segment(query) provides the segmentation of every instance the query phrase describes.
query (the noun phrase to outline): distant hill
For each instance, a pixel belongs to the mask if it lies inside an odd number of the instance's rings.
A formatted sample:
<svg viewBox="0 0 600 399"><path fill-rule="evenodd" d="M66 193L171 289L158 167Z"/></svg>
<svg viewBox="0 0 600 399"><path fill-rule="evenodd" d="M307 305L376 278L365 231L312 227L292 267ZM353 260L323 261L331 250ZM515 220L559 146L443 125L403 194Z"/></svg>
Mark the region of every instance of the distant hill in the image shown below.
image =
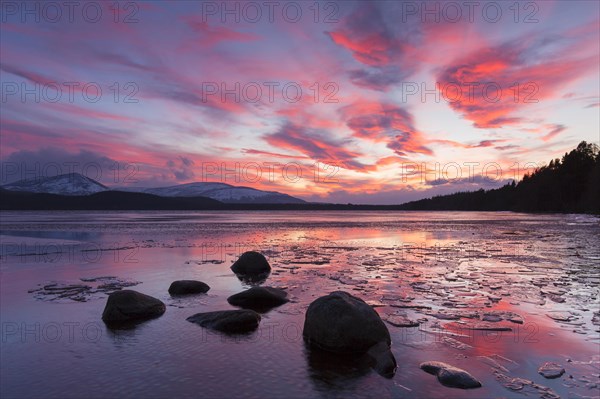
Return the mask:
<svg viewBox="0 0 600 399"><path fill-rule="evenodd" d="M44 193L66 195L73 195L75 196L92 194L108 190L108 187L96 181L78 173L72 173L55 176L22 180L1 186L6 190L36 193Z"/></svg>
<svg viewBox="0 0 600 399"><path fill-rule="evenodd" d="M67 180L69 184L65 183L65 175L39 182L35 184L24 181L13 183L0 188L0 209L5 210L445 210L490 211L559 212L590 213L600 214L600 151L596 145L581 142L577 148L526 176L517 184L513 182L497 189L458 193L430 198L398 205L369 205L308 203L280 193L262 191L244 187L236 187L221 183L193 183L176 186L145 190L163 194L159 195L146 192L120 191L110 189L93 180L80 175ZM277 202L280 198L289 198L284 201L298 200L296 202ZM39 190L57 191L65 194L47 193ZM210 194L224 200L209 198ZM268 203L273 197L277 200ZM90 191L94 193L81 194Z"/></svg>
<svg viewBox="0 0 600 399"><path fill-rule="evenodd" d="M279 203L305 203L305 201L282 193L271 191L264 191L242 186L233 186L225 183L203 182L190 183L166 187L142 189L128 189L128 191L138 191L168 197L183 197L202 196L211 198L226 203L264 203L268 204Z"/></svg>
<svg viewBox="0 0 600 399"><path fill-rule="evenodd" d="M207 197L163 197L145 193L117 191L107 191L85 196L70 196L42 193L34 193L10 191L0 188L0 210L239 210L391 210L400 210L400 205L364 205L342 204L314 203L223 203Z"/></svg>
<svg viewBox="0 0 600 399"><path fill-rule="evenodd" d="M164 197L206 197L225 203L300 204L306 201L282 193L271 191L264 191L252 188L240 186L233 186L225 183L199 182L156 188L110 188L96 181L78 173L72 173L49 177L41 177L33 179L22 180L1 186L5 190L22 192L54 194L72 196L83 196L106 191L122 191L146 193Z"/></svg>
<svg viewBox="0 0 600 399"><path fill-rule="evenodd" d="M212 199L204 197L172 198L162 197L150 194L130 192L112 191L105 191L89 195L82 196L19 192L0 189L0 209L5 210L194 210L201 209L206 210L221 209L222 203Z"/></svg>
<svg viewBox="0 0 600 399"><path fill-rule="evenodd" d="M402 204L401 209L410 210L466 210L499 211L552 212L592 213L600 215L600 149L594 144L589 144L583 141L576 148L559 159L552 160L549 164L538 169L530 175L525 175L517 185L513 182L500 188L486 191L482 189L474 192L460 192Z"/></svg>

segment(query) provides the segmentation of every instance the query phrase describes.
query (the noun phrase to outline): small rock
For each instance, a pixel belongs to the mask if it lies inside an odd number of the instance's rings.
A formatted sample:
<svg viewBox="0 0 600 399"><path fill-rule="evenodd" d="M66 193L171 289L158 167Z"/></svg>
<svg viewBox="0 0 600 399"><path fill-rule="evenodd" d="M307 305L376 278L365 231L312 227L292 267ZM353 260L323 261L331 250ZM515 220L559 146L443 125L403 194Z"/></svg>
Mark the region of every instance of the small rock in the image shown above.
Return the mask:
<svg viewBox="0 0 600 399"><path fill-rule="evenodd" d="M246 309L251 309L255 311L262 312L266 311L289 302L287 298L287 292L281 289L269 287L252 287L252 288L234 295L230 296L227 300L229 304Z"/></svg>
<svg viewBox="0 0 600 399"><path fill-rule="evenodd" d="M271 268L265 257L260 253L253 251L249 251L242 254L238 260L230 267L232 271L237 274L262 274L271 272Z"/></svg>
<svg viewBox="0 0 600 399"><path fill-rule="evenodd" d="M206 283L200 281L190 280L179 280L173 282L170 286L168 290L169 294L174 296L177 295L187 295L194 294L205 293L211 289Z"/></svg>
<svg viewBox="0 0 600 399"><path fill-rule="evenodd" d="M551 312L547 313L547 316L552 319L559 322L568 322L574 319L573 315L567 312L553 311L555 312Z"/></svg>
<svg viewBox="0 0 600 399"><path fill-rule="evenodd" d="M368 300L364 302L368 303L367 304L375 308L376 307L384 307L388 305L378 300Z"/></svg>
<svg viewBox="0 0 600 399"><path fill-rule="evenodd" d="M399 315L401 314L396 315L392 314L394 315L388 315L385 319L385 321L394 326L399 327L418 327L421 323L417 321L409 318L405 315Z"/></svg>
<svg viewBox="0 0 600 399"><path fill-rule="evenodd" d="M199 325L203 327L227 333L245 333L253 331L257 329L261 318L259 314L251 310L230 310L226 311L218 311L199 313L189 317L185 320Z"/></svg>
<svg viewBox="0 0 600 399"><path fill-rule="evenodd" d="M481 387L482 385L479 381L466 371L447 364L442 362L432 361L428 362L425 362L420 365L420 368L430 374L436 375L439 381L445 386L464 389L468 389Z"/></svg>
<svg viewBox="0 0 600 399"><path fill-rule="evenodd" d="M491 311L483 314L481 318L483 321L492 322L499 322L504 320L512 322L518 324L523 324L523 318L521 315L508 311Z"/></svg>
<svg viewBox="0 0 600 399"><path fill-rule="evenodd" d="M512 328L507 326L499 326L492 324L482 322L480 323L476 323L471 325L467 325L465 328L470 330L491 331L496 331L501 332L508 331L512 331Z"/></svg>
<svg viewBox="0 0 600 399"><path fill-rule="evenodd" d="M157 317L163 314L166 309L165 304L161 301L153 297L131 290L122 290L111 293L108 298L105 308L102 315L102 319L106 324L125 323L135 321L145 320Z"/></svg>
<svg viewBox="0 0 600 399"><path fill-rule="evenodd" d="M440 312L433 312L435 313L431 313L430 315L436 318L444 320L458 320L460 319L460 315L450 313Z"/></svg>
<svg viewBox="0 0 600 399"><path fill-rule="evenodd" d="M557 378L561 376L565 373L565 369L560 365L556 363L550 362L545 362L538 370L539 374L540 374L546 378L551 379Z"/></svg>
<svg viewBox="0 0 600 399"><path fill-rule="evenodd" d="M503 320L503 319L500 315L496 314L487 313L482 316L482 320L484 321L491 322L499 322Z"/></svg>

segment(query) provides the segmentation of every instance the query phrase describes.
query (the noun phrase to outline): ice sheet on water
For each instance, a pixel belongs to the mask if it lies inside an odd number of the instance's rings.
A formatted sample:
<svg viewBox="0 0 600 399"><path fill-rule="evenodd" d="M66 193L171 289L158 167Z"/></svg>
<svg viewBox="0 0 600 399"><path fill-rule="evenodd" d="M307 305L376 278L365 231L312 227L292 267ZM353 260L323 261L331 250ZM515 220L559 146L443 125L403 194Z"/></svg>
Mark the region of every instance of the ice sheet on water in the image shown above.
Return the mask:
<svg viewBox="0 0 600 399"><path fill-rule="evenodd" d="M52 281L38 284L38 287L28 290L28 292L33 294L36 299L46 301L71 301L84 302L94 298L98 298L103 294L107 294L128 287L132 287L141 283L135 280L119 278L115 276L100 276L98 277L90 277L80 278L80 281L86 284L82 284L77 282L64 282Z"/></svg>

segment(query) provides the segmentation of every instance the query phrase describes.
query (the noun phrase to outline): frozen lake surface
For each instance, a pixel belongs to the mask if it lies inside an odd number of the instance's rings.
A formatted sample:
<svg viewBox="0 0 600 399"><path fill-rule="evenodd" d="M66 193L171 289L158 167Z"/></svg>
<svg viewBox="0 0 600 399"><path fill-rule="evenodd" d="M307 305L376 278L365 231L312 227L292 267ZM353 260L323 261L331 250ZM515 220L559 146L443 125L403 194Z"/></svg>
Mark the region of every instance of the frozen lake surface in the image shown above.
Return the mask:
<svg viewBox="0 0 600 399"><path fill-rule="evenodd" d="M594 216L471 212L260 212L0 212L1 263L0 310L2 329L0 376L2 398L188 397L241 398L373 397L379 398L600 397L600 222ZM367 365L312 353L303 343L302 330L306 308L315 298L341 289L368 301L387 323L398 368L393 379L382 378ZM225 298L248 287L228 269L241 253L254 249L266 255L274 270L262 285L286 288L292 301L265 314L257 331L247 336L223 336L185 321L197 312L232 309ZM158 298L167 304L166 314L129 330L108 330L100 319L108 292L121 285ZM421 361L442 361L471 372L484 386L470 391L446 387L418 367ZM172 280L198 279L212 286L209 293L176 300L166 292ZM558 363L566 372L554 380L543 377L537 370L546 362Z"/></svg>

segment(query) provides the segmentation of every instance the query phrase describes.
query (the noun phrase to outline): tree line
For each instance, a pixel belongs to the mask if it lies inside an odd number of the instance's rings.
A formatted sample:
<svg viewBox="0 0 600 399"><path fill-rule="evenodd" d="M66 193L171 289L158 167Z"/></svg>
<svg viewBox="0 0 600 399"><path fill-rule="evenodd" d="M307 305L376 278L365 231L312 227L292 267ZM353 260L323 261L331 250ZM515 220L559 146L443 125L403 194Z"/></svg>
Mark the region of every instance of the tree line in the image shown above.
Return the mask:
<svg viewBox="0 0 600 399"><path fill-rule="evenodd" d="M597 145L583 141L575 149L567 153L560 159L551 160L548 165L536 169L533 173L525 175L518 183L514 181L499 188L490 190L480 190L472 192L459 192L411 202L402 205L402 209L411 210L471 210L494 211L554 212L575 213L587 213L600 214L600 150Z"/></svg>

